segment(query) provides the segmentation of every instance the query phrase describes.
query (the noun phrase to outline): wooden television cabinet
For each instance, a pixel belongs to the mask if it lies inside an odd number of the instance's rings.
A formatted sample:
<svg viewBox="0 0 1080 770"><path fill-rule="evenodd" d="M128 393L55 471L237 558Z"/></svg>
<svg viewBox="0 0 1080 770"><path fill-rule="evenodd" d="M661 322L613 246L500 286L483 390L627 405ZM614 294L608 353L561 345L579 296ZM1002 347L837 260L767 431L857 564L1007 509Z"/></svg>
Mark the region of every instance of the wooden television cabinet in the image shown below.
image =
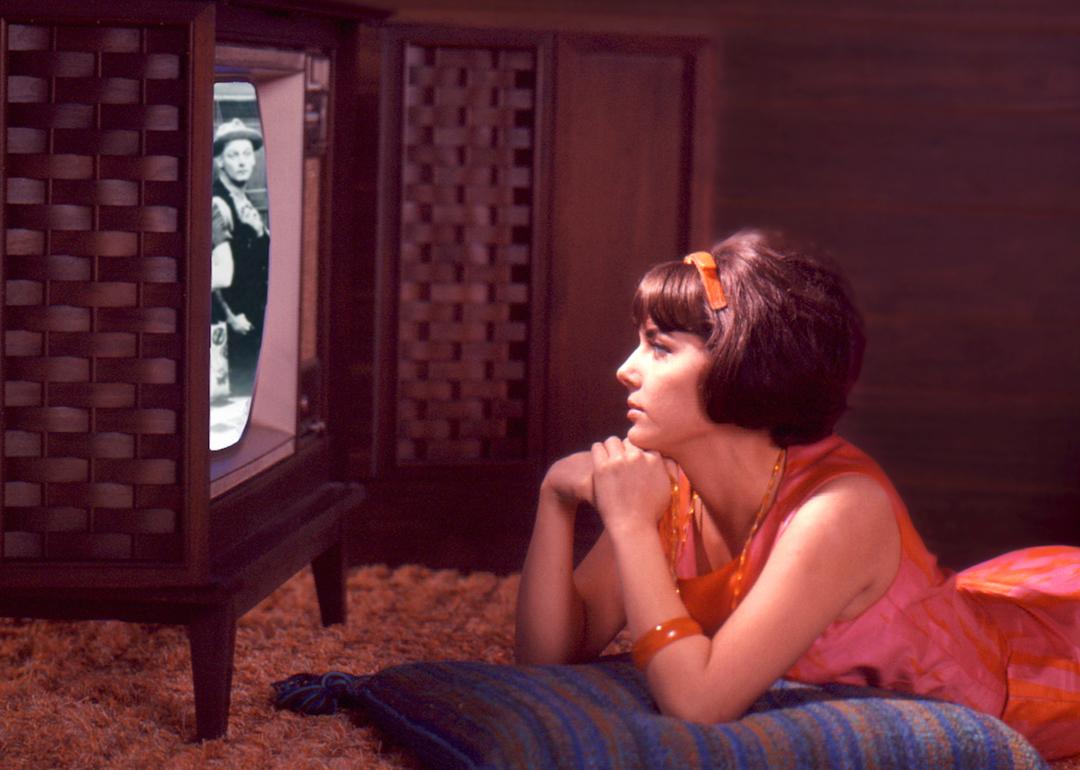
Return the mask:
<svg viewBox="0 0 1080 770"><path fill-rule="evenodd" d="M8 616L139 621L188 626L199 740L225 734L237 618L309 562L313 567L323 623L344 621L345 516L362 505L363 489L345 480L339 415L364 398L336 375L335 352L346 330L336 309L351 301L341 265L372 253L374 153L363 144L375 135L374 110L357 120L367 85L358 60L377 14L344 2L150 0L131 4L76 0L5 0L0 16L2 260L5 300L1 310L4 386L0 576L0 612ZM269 175L293 177L299 196L271 195L271 311L287 325L274 341L290 358L256 388L255 400L285 393L286 432L275 453L236 460L208 449L212 135L215 79L239 73L258 81L289 81L283 112L263 116L264 123L295 118L293 146L267 144ZM286 259L299 278L285 283L284 315L274 298L275 245L292 243ZM349 195L347 211L333 204ZM257 432L250 424L239 445Z"/></svg>

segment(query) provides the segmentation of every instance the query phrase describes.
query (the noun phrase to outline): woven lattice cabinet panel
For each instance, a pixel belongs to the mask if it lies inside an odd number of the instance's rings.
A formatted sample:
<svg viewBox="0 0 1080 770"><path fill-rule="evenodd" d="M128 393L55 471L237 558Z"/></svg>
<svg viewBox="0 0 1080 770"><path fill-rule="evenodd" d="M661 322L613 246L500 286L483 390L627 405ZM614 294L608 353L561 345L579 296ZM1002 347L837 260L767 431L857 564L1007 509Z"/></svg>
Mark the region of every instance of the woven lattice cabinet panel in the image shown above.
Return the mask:
<svg viewBox="0 0 1080 770"><path fill-rule="evenodd" d="M174 562L183 558L180 430L184 419L183 366L185 337L183 284L189 180L185 179L190 66L186 25L9 24L6 42L4 269L3 559L96 563Z"/></svg>
<svg viewBox="0 0 1080 770"><path fill-rule="evenodd" d="M537 57L533 49L410 44L404 50L399 308L397 461L404 464L523 459L527 454L528 329L532 255Z"/></svg>

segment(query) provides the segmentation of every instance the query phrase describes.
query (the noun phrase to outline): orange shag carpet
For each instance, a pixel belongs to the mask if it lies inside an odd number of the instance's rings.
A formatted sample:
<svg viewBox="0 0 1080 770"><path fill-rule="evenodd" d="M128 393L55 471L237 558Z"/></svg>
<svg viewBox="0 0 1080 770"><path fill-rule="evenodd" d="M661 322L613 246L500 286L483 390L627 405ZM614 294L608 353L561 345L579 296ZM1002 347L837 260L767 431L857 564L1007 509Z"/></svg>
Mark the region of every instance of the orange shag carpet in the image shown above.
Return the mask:
<svg viewBox="0 0 1080 770"><path fill-rule="evenodd" d="M348 576L348 624L326 628L320 625L312 578L308 570L294 577L239 621L228 738L194 744L194 709L187 638L183 628L104 621L69 622L0 619L0 759L5 768L418 768L407 755L383 743L378 734L349 714L306 718L272 709L271 682L297 672L339 670L363 675L406 660L473 659L510 662L517 577L405 567L365 566ZM1054 770L1080 770L1080 757L1053 764Z"/></svg>
<svg viewBox="0 0 1080 770"><path fill-rule="evenodd" d="M273 709L270 682L301 671L369 673L402 661L462 658L509 662L512 654L513 612L518 579L485 573L466 574L408 566L393 569L370 565L348 575L348 623L322 627L310 570L296 575L238 622L228 736L222 739L193 744L195 717L187 636L183 627L91 621L0 620L0 766L11 768L416 768L416 764L400 752L384 747L377 733L346 714L324 717L303 717Z"/></svg>

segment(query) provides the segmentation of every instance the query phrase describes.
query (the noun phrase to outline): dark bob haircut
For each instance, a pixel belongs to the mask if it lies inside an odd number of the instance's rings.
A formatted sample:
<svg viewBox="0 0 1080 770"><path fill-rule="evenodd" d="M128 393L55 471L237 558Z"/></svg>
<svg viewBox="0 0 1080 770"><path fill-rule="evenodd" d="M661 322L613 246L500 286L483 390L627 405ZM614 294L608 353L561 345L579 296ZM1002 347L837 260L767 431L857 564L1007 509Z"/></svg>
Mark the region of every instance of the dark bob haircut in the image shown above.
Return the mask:
<svg viewBox="0 0 1080 770"><path fill-rule="evenodd" d="M633 318L639 326L650 318L662 332L683 331L703 337L711 362L702 381L703 404L710 419L751 429L766 429L778 446L810 443L830 435L847 407L847 397L861 370L865 341L862 321L845 278L824 259L801 250L778 233L745 229L724 240L712 249L728 305L716 312L710 308L696 267L675 261L654 266L640 281L633 302Z"/></svg>

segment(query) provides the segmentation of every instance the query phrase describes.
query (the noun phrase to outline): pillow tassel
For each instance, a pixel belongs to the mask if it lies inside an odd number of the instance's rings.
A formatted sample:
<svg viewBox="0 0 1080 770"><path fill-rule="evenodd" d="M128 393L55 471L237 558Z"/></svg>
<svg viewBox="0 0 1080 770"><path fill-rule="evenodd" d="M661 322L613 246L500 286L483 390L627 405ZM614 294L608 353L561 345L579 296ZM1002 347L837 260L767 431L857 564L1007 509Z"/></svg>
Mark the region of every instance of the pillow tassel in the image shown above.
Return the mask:
<svg viewBox="0 0 1080 770"><path fill-rule="evenodd" d="M287 710L306 715L325 715L334 714L341 708L356 707L358 703L355 694L368 677L352 675L344 672L331 671L322 675L307 673L299 673L282 680L273 682L275 708Z"/></svg>

